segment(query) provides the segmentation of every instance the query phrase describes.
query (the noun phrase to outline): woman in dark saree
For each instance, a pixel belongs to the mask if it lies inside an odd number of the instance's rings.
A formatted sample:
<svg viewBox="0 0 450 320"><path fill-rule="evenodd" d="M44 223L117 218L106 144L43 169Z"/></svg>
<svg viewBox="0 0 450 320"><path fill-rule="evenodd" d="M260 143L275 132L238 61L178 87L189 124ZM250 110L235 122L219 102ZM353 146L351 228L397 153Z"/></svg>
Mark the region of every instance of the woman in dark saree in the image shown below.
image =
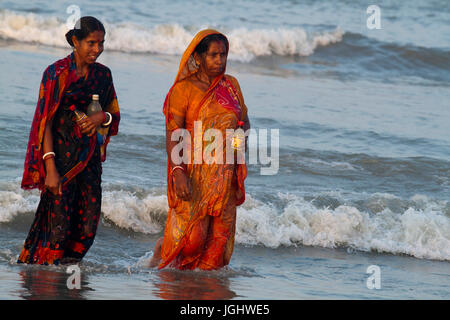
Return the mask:
<svg viewBox="0 0 450 320"><path fill-rule="evenodd" d="M101 22L93 17L82 17L77 23L75 28L66 34L66 39L73 48L73 53L49 66L44 72L40 88L39 97L30 133L21 188L28 189L38 188L41 192L41 197L34 220L18 260L19 263L36 264L78 263L84 257L94 240L101 211L101 185L102 163L106 157L106 149L110 136L117 135L120 118L119 108L110 70L105 66L95 62L103 50L105 30ZM75 121L75 108L85 114L94 94L98 94L102 111L86 116L80 121ZM97 132L97 128L104 128L105 134L101 135Z"/></svg>

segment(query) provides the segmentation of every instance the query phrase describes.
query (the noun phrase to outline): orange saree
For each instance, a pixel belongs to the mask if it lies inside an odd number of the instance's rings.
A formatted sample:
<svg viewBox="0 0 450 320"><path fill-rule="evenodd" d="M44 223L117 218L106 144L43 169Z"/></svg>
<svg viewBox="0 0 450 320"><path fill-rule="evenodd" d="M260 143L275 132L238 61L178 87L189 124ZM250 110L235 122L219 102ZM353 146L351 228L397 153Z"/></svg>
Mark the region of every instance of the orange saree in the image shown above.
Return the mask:
<svg viewBox="0 0 450 320"><path fill-rule="evenodd" d="M242 204L245 199L244 181L247 173L246 164L227 163L226 158L227 129L236 129L238 123L246 117L247 111L239 85L236 79L223 73L214 80L206 92L203 91L186 79L197 71L192 55L196 47L202 39L211 34L219 34L214 30L203 30L196 35L182 57L178 74L172 87L167 95L163 111L165 115L167 129L172 132L179 127L174 120L174 115L185 119L185 128L189 133L191 138L183 142L191 152L186 172L192 187L192 200L184 201L178 198L175 192L170 161L167 162L167 192L169 209L161 251L162 260L158 269L168 266L180 269L215 269L228 265L233 251L236 217L236 206ZM208 150L212 140L204 139L204 133L210 129L222 134L223 152L213 151L216 161L205 161L202 156L204 150ZM200 153L202 160L193 159Z"/></svg>

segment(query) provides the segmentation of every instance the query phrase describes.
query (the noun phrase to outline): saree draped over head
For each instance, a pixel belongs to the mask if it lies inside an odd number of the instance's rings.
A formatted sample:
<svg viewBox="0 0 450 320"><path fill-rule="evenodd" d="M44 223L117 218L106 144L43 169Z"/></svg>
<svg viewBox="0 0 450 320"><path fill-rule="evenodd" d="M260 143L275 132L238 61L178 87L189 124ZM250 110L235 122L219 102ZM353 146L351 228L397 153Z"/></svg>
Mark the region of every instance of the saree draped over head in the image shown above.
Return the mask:
<svg viewBox="0 0 450 320"><path fill-rule="evenodd" d="M166 97L163 110L168 132L172 132L179 128L173 117L175 116L185 119L185 128L191 137L184 139L185 149L191 151L186 173L192 186L192 201L184 201L178 198L175 191L170 160L167 161L167 191L169 210L161 251L162 262L159 266L160 269L168 265L181 269L216 269L228 264L233 250L236 218L236 206L242 204L245 199L244 181L247 174L247 165L226 161L227 139L227 129L238 129L238 122L246 119L247 111L238 82L233 76L225 75L225 71L214 80L205 92L186 79L198 71L193 56L195 48L206 36L220 33L214 30L203 30L195 36L182 57L178 73L174 83ZM205 134L210 128L221 135L223 144L209 153L217 161L205 161L202 153L211 151L212 141L205 138ZM202 158L200 163L194 159L196 153Z"/></svg>
<svg viewBox="0 0 450 320"><path fill-rule="evenodd" d="M38 188L41 192L41 199L32 225L19 259L21 263L56 264L64 257L82 258L93 242L101 209L101 164L106 158L106 149L110 136L117 135L120 118L120 113L110 69L98 63L92 64L86 77L80 78L76 75L76 65L73 53L49 66L44 72L40 86L39 97L31 128L25 161L22 183L22 188L27 189ZM75 106L79 111L86 112L94 94L98 94L103 111L111 113L113 120L104 139L93 136L82 135L80 129L74 120L74 113L71 107ZM45 166L43 160L43 143L45 128L48 123L52 123L53 147L55 154L55 164L62 181L62 196L55 196L50 191L45 189Z"/></svg>

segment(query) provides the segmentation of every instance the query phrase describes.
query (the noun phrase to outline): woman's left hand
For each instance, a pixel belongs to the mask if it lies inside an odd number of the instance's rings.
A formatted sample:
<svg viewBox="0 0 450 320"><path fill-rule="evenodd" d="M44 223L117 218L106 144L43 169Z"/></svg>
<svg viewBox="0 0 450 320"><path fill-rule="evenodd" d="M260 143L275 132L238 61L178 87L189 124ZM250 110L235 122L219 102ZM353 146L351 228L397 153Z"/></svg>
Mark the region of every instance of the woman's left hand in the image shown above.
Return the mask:
<svg viewBox="0 0 450 320"><path fill-rule="evenodd" d="M89 137L95 134L96 132L97 127L98 127L103 123L104 119L104 113L102 112L98 112L96 113L86 117L78 123L81 133L89 136Z"/></svg>

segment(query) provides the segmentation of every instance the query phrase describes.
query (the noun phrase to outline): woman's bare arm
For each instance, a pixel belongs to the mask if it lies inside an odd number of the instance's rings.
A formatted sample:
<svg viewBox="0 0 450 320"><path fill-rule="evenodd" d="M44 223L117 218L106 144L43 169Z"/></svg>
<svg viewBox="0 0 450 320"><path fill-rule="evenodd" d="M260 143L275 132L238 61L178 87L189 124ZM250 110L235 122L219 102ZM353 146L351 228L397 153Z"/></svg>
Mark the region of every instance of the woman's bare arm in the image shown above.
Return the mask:
<svg viewBox="0 0 450 320"><path fill-rule="evenodd" d="M166 129L166 149L171 169L178 165L182 166L184 170L179 169L173 170L173 175L175 187L175 191L178 197L183 200L186 201L192 200L191 199L192 192L190 183L186 173L186 164L175 164L172 158L172 152L173 148L181 142L181 138L172 142L171 138L174 131ZM174 120L179 128L184 128L184 119L178 116L174 116ZM182 154L179 156L182 157Z"/></svg>
<svg viewBox="0 0 450 320"><path fill-rule="evenodd" d="M45 161L44 159L46 173L45 182L45 187L51 191L55 195L62 195L62 187L59 174L56 167L54 157L46 157ZM53 144L52 125L52 121L49 121L45 128L43 143L43 155L49 152L53 152Z"/></svg>

